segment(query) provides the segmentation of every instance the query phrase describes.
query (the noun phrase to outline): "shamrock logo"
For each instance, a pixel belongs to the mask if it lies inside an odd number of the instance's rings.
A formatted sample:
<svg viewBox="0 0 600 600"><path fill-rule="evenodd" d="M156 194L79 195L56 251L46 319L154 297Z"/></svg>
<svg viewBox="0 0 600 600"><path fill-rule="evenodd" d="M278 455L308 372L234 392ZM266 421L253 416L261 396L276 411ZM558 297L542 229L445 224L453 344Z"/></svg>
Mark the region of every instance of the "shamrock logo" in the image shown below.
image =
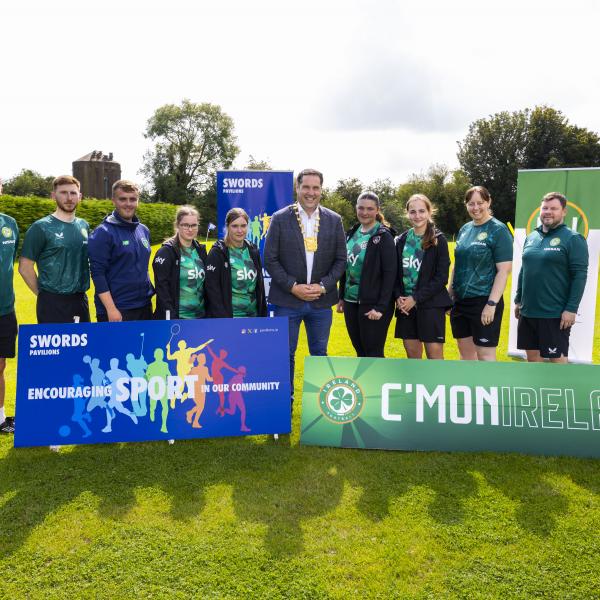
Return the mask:
<svg viewBox="0 0 600 600"><path fill-rule="evenodd" d="M338 387L332 391L329 402L332 408L336 411L340 413L344 413L351 409L354 402L354 398L352 394L343 387Z"/></svg>

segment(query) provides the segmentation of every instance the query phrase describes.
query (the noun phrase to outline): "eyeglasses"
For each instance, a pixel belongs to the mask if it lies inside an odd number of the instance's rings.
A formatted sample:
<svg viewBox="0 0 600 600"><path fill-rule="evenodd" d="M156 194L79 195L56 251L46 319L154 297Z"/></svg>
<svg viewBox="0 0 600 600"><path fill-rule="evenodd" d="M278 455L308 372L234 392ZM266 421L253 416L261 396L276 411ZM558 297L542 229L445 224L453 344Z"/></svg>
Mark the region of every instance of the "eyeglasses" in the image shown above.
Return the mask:
<svg viewBox="0 0 600 600"><path fill-rule="evenodd" d="M199 224L192 224L182 223L178 225L180 226L179 227L184 229L189 230L197 229L199 226Z"/></svg>

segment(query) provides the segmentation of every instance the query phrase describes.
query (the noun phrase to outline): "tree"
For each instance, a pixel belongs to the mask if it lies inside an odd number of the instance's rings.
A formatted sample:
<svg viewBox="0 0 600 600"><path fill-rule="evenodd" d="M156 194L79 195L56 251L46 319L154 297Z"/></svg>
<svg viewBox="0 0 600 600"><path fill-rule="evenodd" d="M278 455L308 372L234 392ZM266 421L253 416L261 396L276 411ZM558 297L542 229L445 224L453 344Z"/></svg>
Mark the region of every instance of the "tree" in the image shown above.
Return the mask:
<svg viewBox="0 0 600 600"><path fill-rule="evenodd" d="M15 196L35 196L48 197L52 191L53 176L43 176L35 171L27 169L23 169L20 173L8 180L3 185L3 193Z"/></svg>
<svg viewBox="0 0 600 600"><path fill-rule="evenodd" d="M439 164L433 164L425 174L412 175L407 183L401 185L398 189L396 196L396 207L401 208L403 222L397 226L401 228L408 226L408 222L405 215L405 209L408 199L414 194L420 193L426 195L432 202L436 211L434 218L437 227L448 235L455 234L466 219L467 215L464 206L464 196L467 189L472 185L464 171L450 171L447 166Z"/></svg>
<svg viewBox="0 0 600 600"><path fill-rule="evenodd" d="M249 159L247 164L245 168L247 170L269 171L273 169L267 160L259 160L255 159L253 155L249 155Z"/></svg>
<svg viewBox="0 0 600 600"><path fill-rule="evenodd" d="M339 196L348 202L354 208L357 199L361 192L366 189L362 182L357 178L351 178L339 180L334 191Z"/></svg>
<svg viewBox="0 0 600 600"><path fill-rule="evenodd" d="M219 169L229 168L239 151L234 134L233 120L221 110L219 106L207 103L196 104L184 99L180 105L168 104L158 108L148 122L144 136L154 142L154 147L145 154L143 167L141 171L151 183L151 199L155 201L164 201L180 204L197 202L201 196L210 186L215 172Z"/></svg>
<svg viewBox="0 0 600 600"><path fill-rule="evenodd" d="M495 215L502 221L514 221L517 175L519 169L527 169L600 166L600 138L595 132L569 124L568 120L559 110L546 106L537 106L533 110L527 109L515 112L501 112L484 119L477 120L470 125L467 136L459 144L458 159L462 168L473 183L487 187L492 195Z"/></svg>

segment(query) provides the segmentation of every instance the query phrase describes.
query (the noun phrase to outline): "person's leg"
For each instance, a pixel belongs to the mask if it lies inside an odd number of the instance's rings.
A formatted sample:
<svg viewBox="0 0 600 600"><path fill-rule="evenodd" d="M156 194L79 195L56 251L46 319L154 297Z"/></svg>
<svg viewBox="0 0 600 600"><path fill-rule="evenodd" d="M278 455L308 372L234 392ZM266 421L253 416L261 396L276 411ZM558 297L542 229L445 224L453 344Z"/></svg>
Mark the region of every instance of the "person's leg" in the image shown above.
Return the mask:
<svg viewBox="0 0 600 600"><path fill-rule="evenodd" d="M329 337L333 317L331 308L314 308L310 307L304 318L309 350L311 356L326 356Z"/></svg>
<svg viewBox="0 0 600 600"><path fill-rule="evenodd" d="M403 339L403 343L408 359L421 359L423 351L423 345L421 341L417 339Z"/></svg>
<svg viewBox="0 0 600 600"><path fill-rule="evenodd" d="M371 320L364 316L372 308L371 306L363 307L359 307L359 324L361 337L361 341L364 352L363 356L384 358L384 349L390 322L393 315L393 305L390 305L379 320Z"/></svg>
<svg viewBox="0 0 600 600"><path fill-rule="evenodd" d="M453 335L457 342L458 347L461 360L478 360L477 350L473 340L473 334L471 324L472 320L470 316L471 310L471 303L468 301L457 301L452 309L450 316L451 327Z"/></svg>
<svg viewBox="0 0 600 600"><path fill-rule="evenodd" d="M15 312L0 317L0 426L3 426L1 432L4 433L14 433L14 422L12 417L7 418L5 412L5 400L6 388L5 377L6 359L15 357L16 351L16 340L18 329Z"/></svg>
<svg viewBox="0 0 600 600"><path fill-rule="evenodd" d="M542 358L539 350L525 350L526 354L527 362L544 362L544 359Z"/></svg>
<svg viewBox="0 0 600 600"><path fill-rule="evenodd" d="M474 343L471 335L470 337L462 338L457 339L457 343L461 360L478 360L478 355L477 348Z"/></svg>
<svg viewBox="0 0 600 600"><path fill-rule="evenodd" d="M0 358L0 425L6 420L4 407L5 397L5 378L4 374L6 365L6 358Z"/></svg>
<svg viewBox="0 0 600 600"><path fill-rule="evenodd" d="M303 319L303 311L299 309L295 309L279 306L274 306L274 316L279 317L288 317L289 346L290 358L290 384L291 396L292 402L294 397L294 382L295 360L295 354L298 342L300 325Z"/></svg>
<svg viewBox="0 0 600 600"><path fill-rule="evenodd" d="M431 360L443 360L444 356L443 352L445 340L445 310L442 308L432 308L428 309L421 309L417 311L417 317L419 337L424 344L427 358Z"/></svg>
<svg viewBox="0 0 600 600"><path fill-rule="evenodd" d="M479 319L473 321L472 325L473 337L476 342L476 348L478 360L483 361L497 361L496 353L499 340L504 307L504 305L502 297L496 307L494 319L489 325L483 325L479 314ZM484 305L482 304L482 311Z"/></svg>
<svg viewBox="0 0 600 600"><path fill-rule="evenodd" d="M433 360L444 360L444 355L443 351L444 345L443 343L425 343L425 348L426 354L428 359Z"/></svg>
<svg viewBox="0 0 600 600"><path fill-rule="evenodd" d="M539 335L539 348L541 357L547 359L552 363L563 364L568 363L569 343L571 328L564 329L560 329L560 318L536 319L537 323Z"/></svg>
<svg viewBox="0 0 600 600"><path fill-rule="evenodd" d="M361 341L361 334L359 322L359 306L357 303L344 301L344 318L348 334L357 356L358 357L365 356L363 347Z"/></svg>

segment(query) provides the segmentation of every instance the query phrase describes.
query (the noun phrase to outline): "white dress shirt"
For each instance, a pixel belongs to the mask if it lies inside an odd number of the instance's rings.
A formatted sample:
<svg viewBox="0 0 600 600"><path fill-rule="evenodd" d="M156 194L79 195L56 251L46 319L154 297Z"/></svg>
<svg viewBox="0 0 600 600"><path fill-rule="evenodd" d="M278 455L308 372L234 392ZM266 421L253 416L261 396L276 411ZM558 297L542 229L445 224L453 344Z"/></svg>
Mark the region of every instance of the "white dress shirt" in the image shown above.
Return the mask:
<svg viewBox="0 0 600 600"><path fill-rule="evenodd" d="M304 235L307 237L317 237L315 230L317 219L318 207L310 217L298 202L298 211L304 230ZM314 258L314 252L308 251L305 246L307 273L306 283L310 285Z"/></svg>

